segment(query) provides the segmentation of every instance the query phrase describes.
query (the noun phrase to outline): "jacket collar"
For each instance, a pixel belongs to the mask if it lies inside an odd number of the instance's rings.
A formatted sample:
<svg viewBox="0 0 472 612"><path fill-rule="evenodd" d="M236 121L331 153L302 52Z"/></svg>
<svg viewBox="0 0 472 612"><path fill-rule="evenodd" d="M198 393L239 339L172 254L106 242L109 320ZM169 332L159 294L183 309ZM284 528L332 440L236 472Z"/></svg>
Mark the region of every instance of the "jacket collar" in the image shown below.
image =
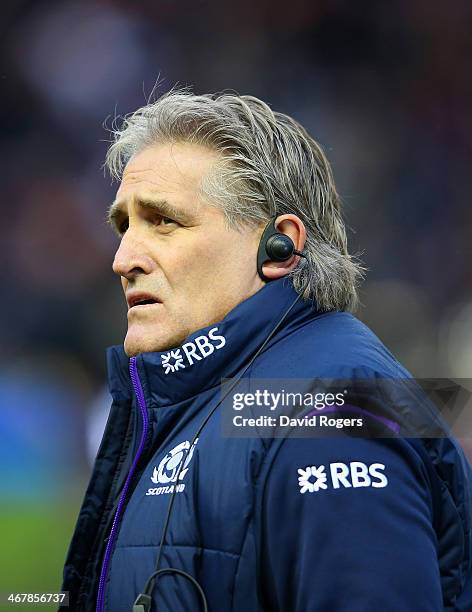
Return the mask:
<svg viewBox="0 0 472 612"><path fill-rule="evenodd" d="M193 333L179 346L168 351L143 353L137 356L137 364L148 407L161 407L177 403L220 384L221 379L235 376L260 347L298 295L288 279L281 279L267 284L255 294L238 305L220 322L201 329ZM129 360L121 345L109 348L107 354L109 386L114 399L130 400L133 394L129 372ZM269 347L306 320L319 314L314 303L299 300L292 309L282 325L268 345Z"/></svg>

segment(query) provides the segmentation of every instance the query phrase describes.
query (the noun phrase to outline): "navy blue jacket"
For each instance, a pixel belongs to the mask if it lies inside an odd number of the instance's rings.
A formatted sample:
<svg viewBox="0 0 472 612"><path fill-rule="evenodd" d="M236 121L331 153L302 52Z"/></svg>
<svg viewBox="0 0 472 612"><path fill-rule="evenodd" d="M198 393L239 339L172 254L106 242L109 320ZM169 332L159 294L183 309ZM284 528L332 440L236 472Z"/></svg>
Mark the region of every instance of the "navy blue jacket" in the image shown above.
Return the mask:
<svg viewBox="0 0 472 612"><path fill-rule="evenodd" d="M448 610L472 611L471 534L471 470L459 446L451 437L418 440L397 436L372 439L353 436L288 438L226 437L222 434L222 406L212 415L192 449L189 444L201 422L221 398L220 381L240 373L297 295L287 281L274 281L235 308L222 321L192 334L180 347L168 352L142 354L130 361L119 346L108 351L109 380L113 404L66 561L63 589L69 591L72 610L85 611L103 609L112 612L128 611L154 569L170 495L177 488L160 567L177 567L191 574L204 589L211 612L412 612ZM261 354L244 374L247 379L295 378L302 379L408 379L410 375L367 327L348 312L318 312L310 303L299 301ZM196 611L201 609L194 587L180 576L162 576L153 593L154 611ZM416 407L402 405L403 415Z"/></svg>

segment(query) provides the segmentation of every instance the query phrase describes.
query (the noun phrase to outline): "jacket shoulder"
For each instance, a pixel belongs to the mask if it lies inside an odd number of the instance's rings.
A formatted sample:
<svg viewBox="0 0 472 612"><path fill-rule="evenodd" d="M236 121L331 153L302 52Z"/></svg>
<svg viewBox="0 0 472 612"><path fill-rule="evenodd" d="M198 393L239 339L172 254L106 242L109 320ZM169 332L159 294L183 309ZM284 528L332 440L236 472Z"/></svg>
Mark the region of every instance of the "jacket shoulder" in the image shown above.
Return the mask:
<svg viewBox="0 0 472 612"><path fill-rule="evenodd" d="M277 366L277 376L298 377L348 377L352 375L369 378L373 373L388 378L410 378L411 374L399 362L372 330L350 313L335 311L319 314L289 329L268 348L258 361L258 374L253 370L253 375L264 377L263 371Z"/></svg>

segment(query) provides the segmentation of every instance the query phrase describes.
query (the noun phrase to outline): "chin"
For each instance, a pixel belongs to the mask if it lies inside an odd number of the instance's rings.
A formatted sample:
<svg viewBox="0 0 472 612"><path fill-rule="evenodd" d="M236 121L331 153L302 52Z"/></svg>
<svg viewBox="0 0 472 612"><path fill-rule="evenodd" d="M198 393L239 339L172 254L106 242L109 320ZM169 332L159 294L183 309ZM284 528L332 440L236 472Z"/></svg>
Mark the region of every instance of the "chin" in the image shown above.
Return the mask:
<svg viewBox="0 0 472 612"><path fill-rule="evenodd" d="M187 335L177 337L171 336L157 338L152 336L149 332L147 334L139 333L133 333L129 329L124 341L124 350L128 357L133 357L141 353L156 352L165 351L180 345Z"/></svg>
<svg viewBox="0 0 472 612"><path fill-rule="evenodd" d="M142 341L133 340L129 340L126 338L124 342L124 350L128 357L132 357L137 355L141 353L156 352L165 350L165 346L163 344L154 342L148 340Z"/></svg>

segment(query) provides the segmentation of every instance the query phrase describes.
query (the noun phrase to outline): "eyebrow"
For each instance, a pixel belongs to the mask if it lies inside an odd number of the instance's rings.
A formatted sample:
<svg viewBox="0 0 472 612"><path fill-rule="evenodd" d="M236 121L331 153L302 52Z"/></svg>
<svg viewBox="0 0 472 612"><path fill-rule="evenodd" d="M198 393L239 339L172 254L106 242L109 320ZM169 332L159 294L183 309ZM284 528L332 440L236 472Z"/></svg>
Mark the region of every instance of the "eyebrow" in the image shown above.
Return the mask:
<svg viewBox="0 0 472 612"><path fill-rule="evenodd" d="M165 217L169 217L184 224L191 224L194 220L194 215L175 207L166 200L149 197L138 197L134 200L140 208L155 211ZM114 230L119 232L119 225L121 220L127 217L127 213L123 210L124 202L116 201L110 205L107 214L107 220Z"/></svg>

